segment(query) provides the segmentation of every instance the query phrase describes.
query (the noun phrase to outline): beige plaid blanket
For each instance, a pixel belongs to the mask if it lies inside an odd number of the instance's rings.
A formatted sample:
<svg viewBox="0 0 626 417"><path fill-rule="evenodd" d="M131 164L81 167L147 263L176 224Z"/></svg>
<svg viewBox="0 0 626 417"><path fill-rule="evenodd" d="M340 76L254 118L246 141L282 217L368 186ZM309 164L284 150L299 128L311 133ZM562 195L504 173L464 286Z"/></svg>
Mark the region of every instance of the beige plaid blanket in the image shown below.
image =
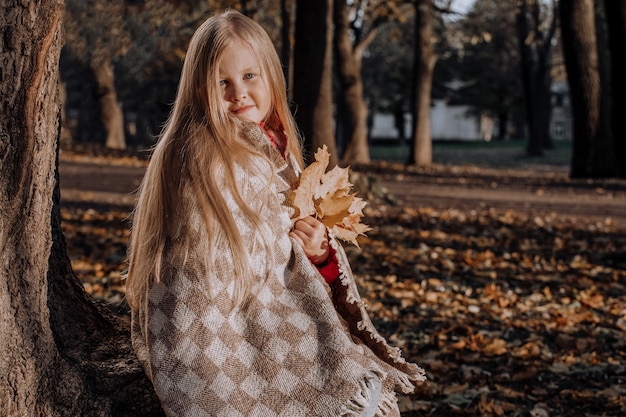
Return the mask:
<svg viewBox="0 0 626 417"><path fill-rule="evenodd" d="M250 225L226 189L224 194L248 246L256 284L245 310L230 308L233 298L233 268L226 241L218 248L220 255L212 270L206 270L198 261L204 254L202 241L207 237L198 215L187 232L197 233L197 244L186 262L169 258L163 281L150 287L148 317L144 317L137 311L132 312L133 345L168 416L257 416L262 417L359 416L369 404L372 379L383 381L377 416L399 416L395 392L410 393L414 388L414 382L426 379L421 368L404 360L398 349L390 347L373 327L360 297L344 251L335 239L330 239L337 252L341 274L331 289L295 241L289 238L292 209L285 205L285 192L296 182L296 176L290 165L265 140L260 130L252 127L245 132L250 145L262 149L270 158L276 174L271 184L238 166L236 172L244 199L267 220L266 227L275 241L271 254L249 235Z"/></svg>

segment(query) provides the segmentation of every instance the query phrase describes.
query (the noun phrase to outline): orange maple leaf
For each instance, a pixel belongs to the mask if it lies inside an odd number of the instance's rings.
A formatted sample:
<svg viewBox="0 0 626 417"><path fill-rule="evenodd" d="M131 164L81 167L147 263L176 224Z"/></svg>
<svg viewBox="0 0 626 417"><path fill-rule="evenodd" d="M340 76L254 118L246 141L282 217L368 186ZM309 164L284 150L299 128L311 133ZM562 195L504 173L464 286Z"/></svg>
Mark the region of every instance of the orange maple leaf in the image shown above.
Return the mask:
<svg viewBox="0 0 626 417"><path fill-rule="evenodd" d="M291 205L298 210L294 219L296 220L312 215L321 220L334 234L338 238L358 246L357 237L372 229L360 222L363 215L363 209L367 203L361 198L356 197L356 194L350 194L352 185L349 180L349 168L343 168L335 167L326 173L330 155L325 144L315 154L315 162L311 163L302 173L299 184L296 189L292 191L290 198Z"/></svg>

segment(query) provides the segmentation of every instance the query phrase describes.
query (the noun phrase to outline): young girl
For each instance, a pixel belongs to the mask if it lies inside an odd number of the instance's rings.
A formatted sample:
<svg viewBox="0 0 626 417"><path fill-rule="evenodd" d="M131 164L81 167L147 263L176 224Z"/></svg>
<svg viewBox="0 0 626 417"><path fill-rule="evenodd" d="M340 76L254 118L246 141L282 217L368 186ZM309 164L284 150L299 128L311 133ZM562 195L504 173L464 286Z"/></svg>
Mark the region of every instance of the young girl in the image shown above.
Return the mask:
<svg viewBox="0 0 626 417"><path fill-rule="evenodd" d="M286 194L296 185L303 166L298 133L288 107L283 72L271 40L259 24L237 12L229 11L207 19L194 34L186 57L175 104L154 152L143 182L134 215L126 293L132 309L133 345L168 416L399 416L395 391L412 392L415 382L425 379L419 366L407 362L375 331L361 301L343 249L327 232L323 224L312 216L292 223L295 210L287 204Z"/></svg>

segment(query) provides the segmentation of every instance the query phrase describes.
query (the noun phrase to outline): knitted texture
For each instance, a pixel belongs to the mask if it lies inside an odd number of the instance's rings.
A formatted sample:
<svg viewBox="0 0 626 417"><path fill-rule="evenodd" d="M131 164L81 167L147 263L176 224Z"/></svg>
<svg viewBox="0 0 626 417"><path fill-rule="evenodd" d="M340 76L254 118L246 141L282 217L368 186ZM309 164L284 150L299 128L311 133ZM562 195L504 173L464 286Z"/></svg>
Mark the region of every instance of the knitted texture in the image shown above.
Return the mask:
<svg viewBox="0 0 626 417"><path fill-rule="evenodd" d="M298 181L291 165L273 149L259 128L249 127L244 132L245 139L256 149L265 153L273 165L265 172L275 172L270 181L253 175L241 166L235 168L243 199L267 221L264 226L272 244L270 249L251 235L251 226L226 188L223 193L241 232L252 262L255 285L243 308L233 308L234 270L227 240L219 238L218 259L208 271L199 260L206 255L204 242L208 237L198 214L188 227L198 243L184 261L167 255L162 281L150 286L147 317L139 311L132 311L132 340L137 355L145 369L168 416L290 416L358 416L368 407L373 377L383 382L377 416L399 416L394 390L411 393L415 382L425 379L423 370L416 365L409 363L377 333L368 317L341 245L331 237L340 267L340 276L330 288L296 242L289 238L293 209L285 205L285 194ZM263 157L259 164L267 163Z"/></svg>

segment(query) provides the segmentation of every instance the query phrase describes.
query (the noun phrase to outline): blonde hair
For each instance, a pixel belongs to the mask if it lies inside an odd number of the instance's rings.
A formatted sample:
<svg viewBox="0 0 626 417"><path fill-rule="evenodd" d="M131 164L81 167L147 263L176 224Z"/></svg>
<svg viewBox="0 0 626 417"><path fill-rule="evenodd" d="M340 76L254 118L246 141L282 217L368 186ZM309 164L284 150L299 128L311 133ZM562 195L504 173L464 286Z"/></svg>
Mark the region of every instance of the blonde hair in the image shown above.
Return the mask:
<svg viewBox="0 0 626 417"><path fill-rule="evenodd" d="M161 281L165 254L179 260L186 259L191 247L196 244L189 236L189 228L185 222L190 222L197 203L208 235L207 256L203 260L206 268L220 254L213 254L217 237L211 230L222 229L233 254L236 296L239 301L252 285L245 277L250 277L251 267L241 234L228 208L215 179L223 175L226 185L232 192L236 202L255 228L257 237L262 234L261 219L241 197L235 179L234 162L257 171L251 157L262 157L238 140L243 124L226 111L219 87L218 67L224 50L238 40L249 43L259 62L263 79L267 83L271 98L271 107L265 123L271 127L282 127L288 138L287 151L302 168L301 140L288 105L285 81L281 64L271 39L262 27L251 19L234 10L228 10L209 18L196 30L190 42L184 64L174 105L154 150L140 189L138 201L134 209L126 287L126 296L132 309L147 310L147 291L152 283ZM192 200L185 195L190 189L193 196ZM177 244L165 246L169 241Z"/></svg>

